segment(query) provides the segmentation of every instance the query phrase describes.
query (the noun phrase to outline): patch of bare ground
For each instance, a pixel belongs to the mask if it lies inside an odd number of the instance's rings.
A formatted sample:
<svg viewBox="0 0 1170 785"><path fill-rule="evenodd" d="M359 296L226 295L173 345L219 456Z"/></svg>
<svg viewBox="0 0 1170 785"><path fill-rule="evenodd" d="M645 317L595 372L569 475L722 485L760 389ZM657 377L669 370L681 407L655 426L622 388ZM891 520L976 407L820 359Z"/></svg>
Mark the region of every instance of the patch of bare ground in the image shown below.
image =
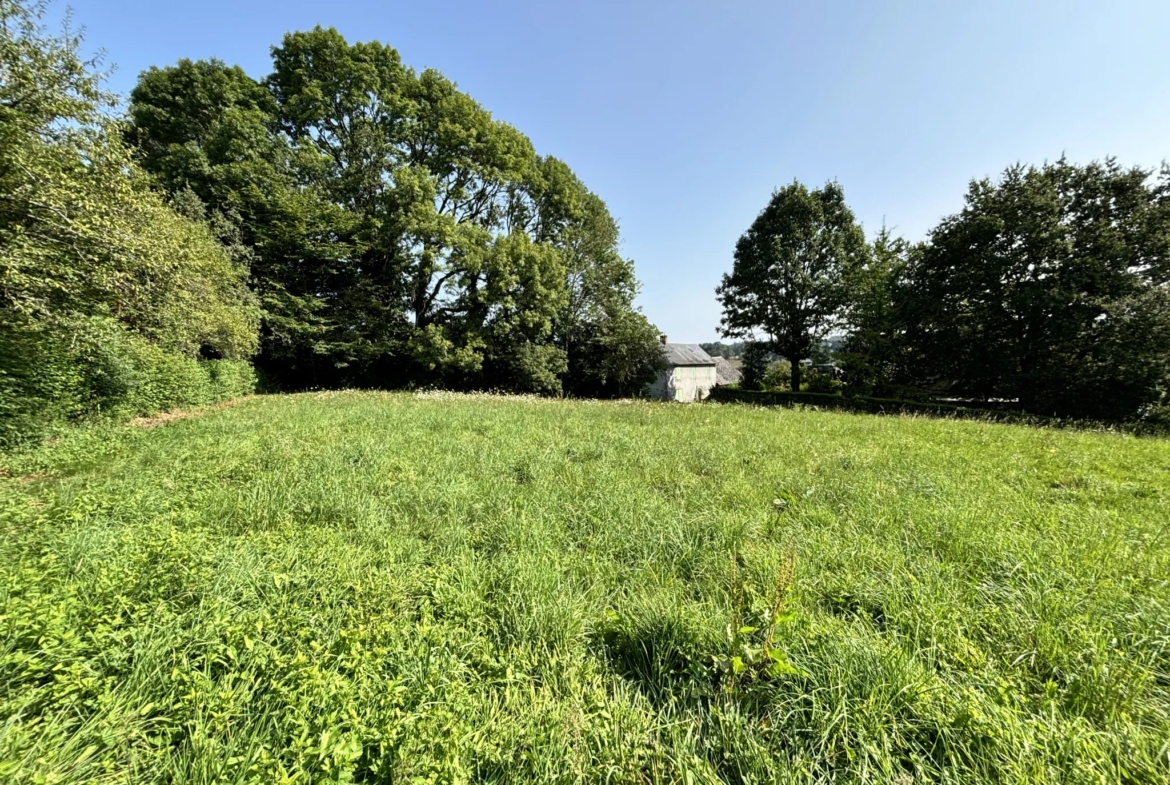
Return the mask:
<svg viewBox="0 0 1170 785"><path fill-rule="evenodd" d="M45 472L33 472L19 477L20 482L31 482L41 480L51 479L53 476ZM8 468L0 468L0 478L11 478L14 476Z"/></svg>
<svg viewBox="0 0 1170 785"><path fill-rule="evenodd" d="M246 396L190 410L184 409L176 409L146 417L137 417L132 419L129 424L136 427L151 428L202 415L211 411L229 408L251 396Z"/></svg>

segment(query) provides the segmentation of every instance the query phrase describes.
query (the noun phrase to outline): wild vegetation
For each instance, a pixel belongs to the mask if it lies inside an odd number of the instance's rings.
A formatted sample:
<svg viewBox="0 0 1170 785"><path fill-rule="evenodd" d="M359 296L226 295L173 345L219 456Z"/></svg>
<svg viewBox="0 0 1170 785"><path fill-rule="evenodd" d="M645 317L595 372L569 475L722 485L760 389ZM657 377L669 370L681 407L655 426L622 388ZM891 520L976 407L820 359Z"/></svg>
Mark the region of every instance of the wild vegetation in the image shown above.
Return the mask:
<svg viewBox="0 0 1170 785"><path fill-rule="evenodd" d="M1164 419L1170 380L1170 166L1156 172L1136 167L1125 169L1114 160L1078 166L1063 159L1038 167L1012 166L998 180L972 181L961 213L943 219L925 242L913 245L884 229L867 245L837 183L811 192L798 182L778 190L736 246L735 264L717 291L724 308L723 335L757 340L762 352L777 352L790 360L790 390L801 391L800 365L832 330L845 337L837 359L845 371L845 392L890 397L939 397L1008 402L1031 414L1111 420ZM764 374L756 365L745 381L758 388Z"/></svg>
<svg viewBox="0 0 1170 785"><path fill-rule="evenodd" d="M48 35L38 22L44 7L0 0L0 447L39 433L51 422L106 411L133 414L234 396L252 390L252 369L245 361L256 349L259 308L246 286L247 269L206 223L183 216L152 190L150 178L137 167L131 150L121 141L118 124L107 115L115 99L101 90L101 74L79 54L79 39L72 34Z"/></svg>
<svg viewBox="0 0 1170 785"><path fill-rule="evenodd" d="M605 396L636 394L653 377L660 360L656 330L632 303L639 287L632 261L619 255L619 228L604 204L560 160L536 154L525 135L500 121L435 70L417 73L402 64L395 49L377 42L349 44L333 29L291 33L273 51L273 74L259 82L219 61L188 61L144 72L122 117L118 97L104 91L99 61L85 59L77 32L47 33L44 3L0 0L0 446L43 435L55 424L98 414L144 413L253 391L252 360L272 390L354 385L387 388L427 385Z"/></svg>
<svg viewBox="0 0 1170 785"><path fill-rule="evenodd" d="M978 423L747 408L352 392L260 397L154 429L117 426L72 431L56 444L5 458L0 482L0 773L7 782L741 782L1164 783L1170 774L1170 550L1167 545L1170 444L1161 440Z"/></svg>
<svg viewBox="0 0 1170 785"><path fill-rule="evenodd" d="M0 779L14 783L604 782L609 783L1163 783L1170 779L1170 443L1110 433L824 412L556 399L637 395L660 362L654 328L633 304L639 286L607 206L569 170L434 71L414 72L381 42L350 43L329 28L287 34L263 80L211 59L143 72L124 116L75 32L46 33L43 4L0 0ZM1170 363L1170 173L1062 161L971 184L965 208L916 246L883 231L869 243L836 185L781 188L735 249L735 266L720 288L726 334L742 343L712 347L742 359L745 387L787 387L805 402L856 394L975 400L1068 417L1152 421L1165 412ZM256 397L254 362L270 389L443 387L533 393L529 397L435 392L330 391ZM801 368L834 350L847 375ZM894 411L936 411L938 405L895 402Z"/></svg>

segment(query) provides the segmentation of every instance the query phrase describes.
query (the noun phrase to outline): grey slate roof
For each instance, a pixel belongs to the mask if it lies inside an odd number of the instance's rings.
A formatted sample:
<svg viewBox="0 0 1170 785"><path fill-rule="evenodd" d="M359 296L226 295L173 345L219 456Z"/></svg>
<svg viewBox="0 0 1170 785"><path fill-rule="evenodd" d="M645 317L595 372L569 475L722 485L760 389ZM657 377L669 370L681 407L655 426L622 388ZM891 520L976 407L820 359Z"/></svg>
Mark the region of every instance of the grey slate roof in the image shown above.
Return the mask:
<svg viewBox="0 0 1170 785"><path fill-rule="evenodd" d="M742 379L742 375L741 371L735 368L727 359L720 357L714 358L716 366L717 384L728 384L739 383Z"/></svg>
<svg viewBox="0 0 1170 785"><path fill-rule="evenodd" d="M713 366L716 362L697 344L679 344L670 343L662 345L663 357L669 366Z"/></svg>

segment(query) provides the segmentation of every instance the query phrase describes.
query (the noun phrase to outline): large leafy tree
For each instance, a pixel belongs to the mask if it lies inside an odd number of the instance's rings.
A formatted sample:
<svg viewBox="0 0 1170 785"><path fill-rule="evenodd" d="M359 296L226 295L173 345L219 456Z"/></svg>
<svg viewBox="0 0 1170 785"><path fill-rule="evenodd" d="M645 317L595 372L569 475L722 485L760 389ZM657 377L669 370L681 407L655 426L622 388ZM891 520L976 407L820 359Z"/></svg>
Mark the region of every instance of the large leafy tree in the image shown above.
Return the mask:
<svg viewBox="0 0 1170 785"><path fill-rule="evenodd" d="M846 294L844 281L847 270L862 263L867 251L864 234L845 202L843 191L835 181L813 191L796 181L774 192L771 200L736 244L733 271L725 275L716 292L723 307L722 334L726 337L750 337L762 332L767 347L790 360L792 390L800 390L801 360L811 357L814 348L837 322Z"/></svg>
<svg viewBox="0 0 1170 785"><path fill-rule="evenodd" d="M565 354L567 365L565 383L566 392L579 396L623 395L636 392L653 380L662 360L657 330L633 304L639 289L632 261L619 254L619 227L600 198L586 190L560 161L548 160L545 168L572 182L553 191L560 217L550 238L561 251L566 265L566 298L554 324L554 342ZM565 203L565 196L571 197L571 206Z"/></svg>
<svg viewBox="0 0 1170 785"><path fill-rule="evenodd" d="M435 70L418 73L402 65L395 49L376 42L350 44L334 30L320 28L289 34L273 52L274 72L261 83L217 62L188 63L145 73L133 94L131 112L144 163L172 190L189 187L215 211L238 217L243 241L252 250L255 285L266 307L263 363L290 385L345 383L391 385L433 382L559 392L580 377L631 378L627 366L581 371L576 361L605 339L623 349L614 356L646 356L654 331L633 308L633 266L616 254L616 227L600 199L589 193L563 162L537 155L526 137L492 115Z"/></svg>
<svg viewBox="0 0 1170 785"><path fill-rule="evenodd" d="M145 71L131 95L129 139L137 146L139 160L171 193L195 195L221 224L235 226L235 235L251 257L252 285L264 307L262 351L257 363L281 379L296 374L301 387L331 382L337 357L352 358L340 347L349 331L337 317L337 299L345 290L345 260L352 255L356 222L350 214L324 197L310 166L277 128L277 105L269 90L236 67L225 66L221 61L181 61L173 67Z"/></svg>
<svg viewBox="0 0 1170 785"><path fill-rule="evenodd" d="M1167 283L1170 277L1170 174L1123 168L1112 160L1080 167L1063 160L1040 167L1013 166L996 183L986 179L971 183L963 212L944 220L931 234L931 242L910 268L909 339L921 363L919 374L964 395L1018 399L1026 409L1047 414L1115 418L1133 416L1162 397L1170 374L1170 330Z"/></svg>
<svg viewBox="0 0 1170 785"><path fill-rule="evenodd" d="M847 295L843 315L846 338L837 358L845 370L850 389L868 394L884 396L894 394L900 385L910 383L908 349L906 344L905 297L911 255L922 251L883 227L871 244L871 249L862 263L852 267L845 277Z"/></svg>

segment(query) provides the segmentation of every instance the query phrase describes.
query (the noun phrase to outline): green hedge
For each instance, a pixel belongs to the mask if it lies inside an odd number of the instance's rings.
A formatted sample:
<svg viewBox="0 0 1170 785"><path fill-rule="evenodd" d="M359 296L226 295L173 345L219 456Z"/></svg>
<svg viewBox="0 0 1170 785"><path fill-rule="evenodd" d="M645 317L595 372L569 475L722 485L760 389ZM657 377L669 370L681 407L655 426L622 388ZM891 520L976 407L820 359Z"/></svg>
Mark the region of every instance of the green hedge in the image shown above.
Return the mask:
<svg viewBox="0 0 1170 785"><path fill-rule="evenodd" d="M750 391L737 388L720 386L712 389L708 400L716 402L739 403L756 405L793 407L800 405L853 412L879 414L913 415L956 418L1045 427L1114 431L1128 433L1138 436L1170 437L1170 406L1154 407L1139 420L1122 422L1108 422L1039 416L1000 407L1006 404L992 404L987 408L964 406L942 403L803 392L797 393L774 391Z"/></svg>
<svg viewBox="0 0 1170 785"><path fill-rule="evenodd" d="M256 375L250 363L242 360L200 360L170 352L108 320L94 319L56 330L0 328L0 447L11 447L42 436L64 423L99 417L126 418L180 408L216 403L256 391Z"/></svg>
<svg viewBox="0 0 1170 785"><path fill-rule="evenodd" d="M719 402L733 402L769 406L791 406L804 405L866 413L887 414L912 414L942 417L956 417L1003 421L1036 421L1035 417L1019 412L973 408L941 403L910 401L806 392L754 391L719 386L712 389L709 400Z"/></svg>

